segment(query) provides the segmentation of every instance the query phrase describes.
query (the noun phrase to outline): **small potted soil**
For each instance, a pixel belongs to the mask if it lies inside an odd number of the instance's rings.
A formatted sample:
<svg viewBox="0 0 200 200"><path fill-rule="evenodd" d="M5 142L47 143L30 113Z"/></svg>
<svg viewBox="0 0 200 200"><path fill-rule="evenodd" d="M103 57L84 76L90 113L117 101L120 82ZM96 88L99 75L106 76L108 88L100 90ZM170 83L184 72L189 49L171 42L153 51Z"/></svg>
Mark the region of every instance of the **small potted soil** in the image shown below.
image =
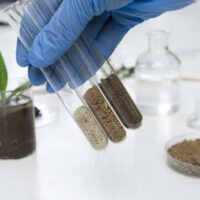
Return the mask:
<svg viewBox="0 0 200 200"><path fill-rule="evenodd" d="M7 73L4 66L2 61L2 57L0 57L0 80L1 78L0 85L0 159L15 159L24 157L34 152L36 143L35 137L34 118L34 111L33 102L30 94L31 86L29 82L25 82L21 84L16 85L16 80L9 81L9 86L12 85L13 90L7 91Z"/></svg>

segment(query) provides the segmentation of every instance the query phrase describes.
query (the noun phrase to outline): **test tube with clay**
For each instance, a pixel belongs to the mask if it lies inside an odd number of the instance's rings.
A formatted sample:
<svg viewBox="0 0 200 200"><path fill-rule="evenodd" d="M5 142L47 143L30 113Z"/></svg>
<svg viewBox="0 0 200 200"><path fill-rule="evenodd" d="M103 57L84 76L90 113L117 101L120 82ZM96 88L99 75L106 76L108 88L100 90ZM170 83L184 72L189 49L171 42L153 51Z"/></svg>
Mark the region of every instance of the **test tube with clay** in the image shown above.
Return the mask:
<svg viewBox="0 0 200 200"><path fill-rule="evenodd" d="M87 67L91 74L95 74L93 77L98 84L102 92L108 100L110 104L114 110L125 127L130 128L137 128L141 125L142 121L142 115L131 97L113 69L110 64L102 55L90 37L87 33L83 33L77 41L72 50L76 49L77 52L83 57L87 56ZM99 66L103 66L100 69ZM84 54L80 52L86 53Z"/></svg>

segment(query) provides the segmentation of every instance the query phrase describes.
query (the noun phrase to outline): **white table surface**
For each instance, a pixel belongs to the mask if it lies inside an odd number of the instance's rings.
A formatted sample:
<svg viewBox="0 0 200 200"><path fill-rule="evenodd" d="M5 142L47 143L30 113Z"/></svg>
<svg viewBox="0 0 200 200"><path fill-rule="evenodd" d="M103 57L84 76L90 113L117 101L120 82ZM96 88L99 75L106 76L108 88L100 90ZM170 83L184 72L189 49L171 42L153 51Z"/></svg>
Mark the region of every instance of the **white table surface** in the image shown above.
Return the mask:
<svg viewBox="0 0 200 200"><path fill-rule="evenodd" d="M128 136L122 143L116 144L111 143L105 150L97 152L92 149L82 134L54 95L49 96L48 101L59 111L59 116L55 122L49 126L37 129L36 133L37 137L37 150L35 154L27 158L16 161L0 161L0 200L7 200L98 200L200 200L200 180L181 175L168 168L165 162L165 143L172 137L181 134L196 132L186 126L186 120L188 116L192 111L195 97L199 90L200 83L181 82L181 103L179 113L172 116L164 116L160 117L144 116L143 126L137 131L130 130L127 132ZM12 77L24 75L24 71L16 68L14 53L15 45L15 35L8 27L0 28L0 50L4 53L6 60L10 67L9 71ZM183 64L190 64L190 70L186 67L182 69L186 75L191 74L195 71L195 75L200 75L199 64L187 60ZM184 13L192 18L200 16L197 11L197 7L192 7L180 12L182 13L176 16L182 18ZM125 82L125 84L132 95L134 94L134 85L131 79ZM200 47L197 43L200 41L196 40L195 44L189 41L186 47L193 48ZM131 49L134 47L126 45L127 37L120 46L118 52L126 47ZM145 26L140 30L136 30L135 36L139 42L139 33ZM174 48L178 51L182 48L174 41ZM137 53L146 45L144 40ZM130 60L130 56L121 54L127 59L125 60ZM131 32L128 36L136 41ZM171 17L163 16L161 23L166 18ZM191 31L191 37L195 38L193 31ZM197 24L194 22L193 27L196 29ZM182 43L179 37L176 41ZM189 27L193 26L189 22ZM188 38L187 33L184 37Z"/></svg>
<svg viewBox="0 0 200 200"><path fill-rule="evenodd" d="M192 109L195 94L200 84L194 83L182 83L182 102L180 112L175 115L166 117L155 117L145 116L141 129L127 132L128 136L122 143L116 144L110 143L105 150L97 152L92 149L82 134L60 104L56 100L54 95L48 98L60 112L60 115L54 123L46 127L41 128L36 130L37 138L37 151L34 155L27 158L16 161L0 161L0 194L2 200L53 200L57 199L62 200L134 200L144 200L148 199L155 200L199 200L200 192L200 180L184 176L177 173L168 168L165 162L165 144L171 137L182 134L195 132L186 126L186 120L188 115ZM133 90L131 80L127 85L129 91ZM186 91L190 91L186 96Z"/></svg>

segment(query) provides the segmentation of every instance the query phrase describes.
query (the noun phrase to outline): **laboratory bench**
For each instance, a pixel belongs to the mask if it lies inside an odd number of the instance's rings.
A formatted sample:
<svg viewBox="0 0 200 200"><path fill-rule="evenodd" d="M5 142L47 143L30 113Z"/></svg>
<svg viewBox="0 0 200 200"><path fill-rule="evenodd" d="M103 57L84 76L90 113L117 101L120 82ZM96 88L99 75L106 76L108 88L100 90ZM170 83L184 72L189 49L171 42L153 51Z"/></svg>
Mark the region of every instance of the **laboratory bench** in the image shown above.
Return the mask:
<svg viewBox="0 0 200 200"><path fill-rule="evenodd" d="M186 123L189 115L193 112L195 99L200 87L200 81L189 81L185 79L181 81L181 94L180 111L173 115L161 116L149 116L145 115L141 128L127 131L127 137L123 142L116 144L110 142L107 148L101 151L97 151L93 150L70 116L54 94L48 95L44 93L40 94L40 100L52 107L56 114L55 121L46 126L36 128L37 145L37 149L35 153L27 158L16 160L0 160L0 200L53 200L57 199L62 200L148 200L199 200L200 196L200 180L182 175L172 170L167 166L165 158L165 144L171 138L183 134L189 134L194 132L198 132L188 127ZM185 34L172 41L172 47L183 58L182 67L182 77L189 77L196 78L200 77L200 67L199 52L200 44L196 37L197 33L190 30L191 34L188 36L189 31L187 28ZM127 64L132 64L130 52L134 55L138 55L144 48L146 44L145 40L139 39L141 33L151 25L154 27L160 24L168 24L171 19L176 13L169 15L164 15L160 19L149 22L144 26L140 26L130 33L120 45L114 56L124 58ZM16 39L15 34L7 25L0 28L0 49L5 56L6 63L8 64L10 77L26 76L26 70L18 68L15 59L15 47ZM174 23L181 20L183 16L187 16L188 26L191 28L190 20L194 22L193 27L200 35L200 27L197 27L197 20L199 24L200 14L194 6L179 13ZM130 94L134 96L134 81L131 77L130 79L123 81ZM171 27L174 31L174 36L184 30L182 24L178 29L175 23ZM137 44L137 48L132 47L135 45L126 46L129 39ZM127 53L123 53L126 47L131 49ZM184 39L185 45L182 44ZM37 98L37 91L35 97Z"/></svg>
<svg viewBox="0 0 200 200"><path fill-rule="evenodd" d="M171 138L178 135L194 133L195 131L189 128L186 124L187 119L193 109L196 92L200 88L200 83L195 83L181 82L181 101L180 110L177 114L169 116L144 116L143 124L141 128L137 130L127 130L127 137L123 142L116 144L110 142L109 146L105 149L101 151L97 151L93 150L81 132L66 111L55 95L49 95L48 98L52 103L52 107L56 108L57 114L56 120L47 126L41 127L36 129L37 143L37 149L34 154L24 159L7 161L2 159L0 162L0 189L1 199L6 200L53 200L57 199L62 200L66 200L70 199L77 200L130 200L134 199L139 200L144 200L148 199L157 200L198 200L200 193L200 179L191 178L177 173L172 170L167 166L165 158L165 144ZM125 82L125 84L129 91L134 91L131 80ZM44 93L43 99L48 99Z"/></svg>

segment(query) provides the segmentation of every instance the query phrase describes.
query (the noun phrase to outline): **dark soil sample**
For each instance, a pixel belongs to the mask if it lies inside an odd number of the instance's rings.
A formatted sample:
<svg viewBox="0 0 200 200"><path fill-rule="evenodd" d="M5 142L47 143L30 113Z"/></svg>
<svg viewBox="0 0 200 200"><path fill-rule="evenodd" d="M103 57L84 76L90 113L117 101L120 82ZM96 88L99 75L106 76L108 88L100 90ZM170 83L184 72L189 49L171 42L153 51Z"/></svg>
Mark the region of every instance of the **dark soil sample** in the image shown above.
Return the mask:
<svg viewBox="0 0 200 200"><path fill-rule="evenodd" d="M175 170L185 174L193 176L200 177L200 139L195 139L197 140L186 140L182 142L175 145L168 149L168 152L171 157L168 158L168 164Z"/></svg>
<svg viewBox="0 0 200 200"><path fill-rule="evenodd" d="M42 116L42 114L39 108L35 107L34 108L35 118L38 118Z"/></svg>
<svg viewBox="0 0 200 200"><path fill-rule="evenodd" d="M0 105L0 159L15 159L24 157L32 153L35 149L36 142L35 140L34 117L34 112L33 103L31 99L28 97L24 96L21 98L23 98L20 102L16 102L12 101L9 105L4 106Z"/></svg>
<svg viewBox="0 0 200 200"><path fill-rule="evenodd" d="M113 108L124 125L128 128L136 128L140 126L142 121L142 115L135 104L125 88L117 76L113 74L106 78L101 80L101 84L99 84L101 88L105 95L108 99Z"/></svg>
<svg viewBox="0 0 200 200"><path fill-rule="evenodd" d="M116 142L123 140L126 134L125 130L124 129L119 121L107 103L97 87L95 86L88 90L84 96L84 98L90 108L102 127L107 135L111 141Z"/></svg>

